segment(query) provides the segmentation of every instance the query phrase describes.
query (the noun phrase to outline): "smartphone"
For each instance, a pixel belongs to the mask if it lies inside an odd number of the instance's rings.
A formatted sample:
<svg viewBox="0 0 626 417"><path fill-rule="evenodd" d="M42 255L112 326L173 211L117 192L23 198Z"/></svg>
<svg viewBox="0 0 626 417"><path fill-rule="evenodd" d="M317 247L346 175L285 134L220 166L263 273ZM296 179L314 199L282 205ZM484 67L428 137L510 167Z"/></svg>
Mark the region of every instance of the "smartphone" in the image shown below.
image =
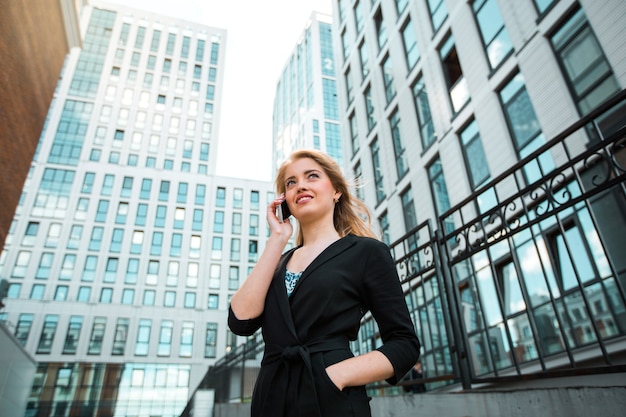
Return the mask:
<svg viewBox="0 0 626 417"><path fill-rule="evenodd" d="M284 222L284 220L288 218L291 214L288 205L286 201L283 201L277 208L277 216L280 222Z"/></svg>

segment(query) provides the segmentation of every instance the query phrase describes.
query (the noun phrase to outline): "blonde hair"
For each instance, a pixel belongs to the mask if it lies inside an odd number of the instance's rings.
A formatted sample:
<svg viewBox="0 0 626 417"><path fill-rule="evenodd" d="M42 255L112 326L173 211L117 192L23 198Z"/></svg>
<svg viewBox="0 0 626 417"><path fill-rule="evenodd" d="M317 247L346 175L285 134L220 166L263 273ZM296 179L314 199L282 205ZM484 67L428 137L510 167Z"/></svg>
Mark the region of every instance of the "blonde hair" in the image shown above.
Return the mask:
<svg viewBox="0 0 626 417"><path fill-rule="evenodd" d="M285 192L285 176L287 167L292 163L300 159L307 158L311 159L321 166L336 191L340 192L341 196L335 205L333 217L334 226L341 237L351 234L379 239L371 229L371 216L368 207L360 200L350 192L349 185L336 161L326 154L319 150L307 150L294 151L284 163L278 168L275 184L278 196ZM296 240L297 245L303 244L303 237L301 228L298 228Z"/></svg>

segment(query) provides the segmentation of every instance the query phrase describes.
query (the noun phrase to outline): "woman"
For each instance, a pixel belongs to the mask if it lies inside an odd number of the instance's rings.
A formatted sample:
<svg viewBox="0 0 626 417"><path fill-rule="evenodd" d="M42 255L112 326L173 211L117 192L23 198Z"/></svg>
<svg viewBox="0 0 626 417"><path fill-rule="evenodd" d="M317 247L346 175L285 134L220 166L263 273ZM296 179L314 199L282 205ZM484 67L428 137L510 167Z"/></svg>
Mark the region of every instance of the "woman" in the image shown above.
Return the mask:
<svg viewBox="0 0 626 417"><path fill-rule="evenodd" d="M337 164L327 155L312 149L294 152L278 171L276 185L279 197L268 206L267 212L270 234L264 250L251 274L232 298L229 313L229 325L234 334L251 335L261 327L265 344L265 351L252 400L252 417L363 417L371 415L365 384L385 379L392 384L397 383L418 360L420 345L411 322L397 274L388 247L376 239L361 215L368 213L365 205L352 196ZM350 350L348 341L356 339L362 317L369 309L378 323L383 344L377 350L355 357ZM274 212L284 199L299 224L296 247L283 253L293 230L290 218L281 223Z"/></svg>

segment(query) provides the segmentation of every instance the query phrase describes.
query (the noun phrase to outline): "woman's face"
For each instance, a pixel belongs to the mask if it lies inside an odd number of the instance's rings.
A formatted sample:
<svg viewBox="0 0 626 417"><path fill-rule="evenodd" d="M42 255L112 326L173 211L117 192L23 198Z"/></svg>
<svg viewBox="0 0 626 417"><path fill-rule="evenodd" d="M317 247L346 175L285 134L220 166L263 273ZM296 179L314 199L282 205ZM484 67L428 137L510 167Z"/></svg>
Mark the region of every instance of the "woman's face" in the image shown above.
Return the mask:
<svg viewBox="0 0 626 417"><path fill-rule="evenodd" d="M301 222L311 219L315 219L330 214L331 220L335 204L334 199L339 197L341 193L335 191L335 189L329 178L321 166L311 158L302 158L294 161L286 168L284 181L285 191L285 198L293 215Z"/></svg>

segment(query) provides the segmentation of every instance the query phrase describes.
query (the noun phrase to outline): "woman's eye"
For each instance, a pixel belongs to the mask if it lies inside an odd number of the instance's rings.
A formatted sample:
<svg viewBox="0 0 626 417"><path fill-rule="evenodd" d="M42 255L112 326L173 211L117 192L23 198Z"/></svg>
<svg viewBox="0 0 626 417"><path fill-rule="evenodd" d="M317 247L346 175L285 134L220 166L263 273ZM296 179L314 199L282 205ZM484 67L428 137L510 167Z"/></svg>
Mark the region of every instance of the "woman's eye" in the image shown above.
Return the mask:
<svg viewBox="0 0 626 417"><path fill-rule="evenodd" d="M309 178L319 178L319 174L315 173L311 173L309 176Z"/></svg>

